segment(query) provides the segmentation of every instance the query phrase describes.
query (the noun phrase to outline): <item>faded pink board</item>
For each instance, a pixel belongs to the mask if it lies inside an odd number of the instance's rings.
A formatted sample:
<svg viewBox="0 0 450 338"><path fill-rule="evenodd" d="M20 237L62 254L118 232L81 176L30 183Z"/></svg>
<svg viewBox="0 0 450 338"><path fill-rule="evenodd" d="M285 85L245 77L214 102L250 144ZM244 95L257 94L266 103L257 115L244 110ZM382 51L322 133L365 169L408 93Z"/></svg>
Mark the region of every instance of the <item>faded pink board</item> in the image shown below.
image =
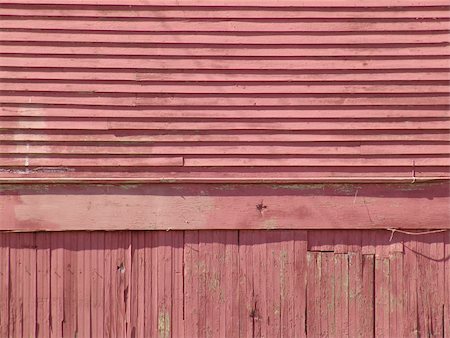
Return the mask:
<svg viewBox="0 0 450 338"><path fill-rule="evenodd" d="M10 248L9 244L11 235L0 233L0 263L3 268L0 272L0 312L4 314L9 314L9 303L10 281ZM8 336L9 332L9 316L2 315L4 316L0 316L0 336Z"/></svg>
<svg viewBox="0 0 450 338"><path fill-rule="evenodd" d="M172 230L223 229L340 229L409 228L414 229L427 228L450 228L450 193L447 182L433 183L384 185L380 184L333 184L312 185L304 184L278 185L182 184L114 185L56 185L2 186L0 193L0 229L20 231L55 230ZM349 247L341 246L341 252L356 250L362 240L353 236ZM310 249L328 247L331 242L315 244L314 237L310 242ZM338 233L324 233L334 236Z"/></svg>
<svg viewBox="0 0 450 338"><path fill-rule="evenodd" d="M51 250L51 233L38 233L35 238L36 244L36 337L50 337L51 300L51 295L52 291L50 287L51 285L51 258L50 254Z"/></svg>

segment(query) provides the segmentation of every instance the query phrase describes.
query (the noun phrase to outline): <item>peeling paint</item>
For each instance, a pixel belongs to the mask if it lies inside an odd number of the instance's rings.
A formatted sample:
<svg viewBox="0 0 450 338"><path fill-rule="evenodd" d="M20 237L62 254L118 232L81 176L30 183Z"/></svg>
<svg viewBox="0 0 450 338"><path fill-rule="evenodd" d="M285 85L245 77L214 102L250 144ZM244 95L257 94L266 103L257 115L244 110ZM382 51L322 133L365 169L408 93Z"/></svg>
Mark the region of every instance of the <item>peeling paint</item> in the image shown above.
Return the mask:
<svg viewBox="0 0 450 338"><path fill-rule="evenodd" d="M278 229L278 223L277 219L272 218L270 219L266 219L262 221L263 227L264 228L268 230Z"/></svg>
<svg viewBox="0 0 450 338"><path fill-rule="evenodd" d="M168 312L164 310L161 310L158 315L158 330L159 338L169 338L171 334L170 321L170 316Z"/></svg>

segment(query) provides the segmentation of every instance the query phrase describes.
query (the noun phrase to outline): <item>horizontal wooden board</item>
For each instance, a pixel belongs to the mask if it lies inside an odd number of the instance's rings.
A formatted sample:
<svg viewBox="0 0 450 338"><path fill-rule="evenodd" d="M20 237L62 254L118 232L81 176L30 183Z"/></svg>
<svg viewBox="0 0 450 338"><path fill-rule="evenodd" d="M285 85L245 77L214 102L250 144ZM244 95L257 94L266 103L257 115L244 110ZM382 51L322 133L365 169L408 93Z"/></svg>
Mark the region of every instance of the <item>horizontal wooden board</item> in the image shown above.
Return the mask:
<svg viewBox="0 0 450 338"><path fill-rule="evenodd" d="M307 81L311 82L334 81L365 81L369 79L375 83L381 81L450 81L450 71L446 69L421 69L415 68L399 70L392 69L374 70L287 70L267 70L263 72L256 70L208 70L204 69L190 70L169 70L155 69L149 70L141 69L131 70L115 68L111 69L81 68L56 68L42 67L38 68L14 67L3 67L0 71L0 78L21 80L61 80L118 81L193 81L201 83L214 82L243 81L247 82L276 81Z"/></svg>
<svg viewBox="0 0 450 338"><path fill-rule="evenodd" d="M177 58L170 59L164 58L131 58L123 59L119 58L59 57L45 57L47 56L25 57L4 55L0 60L0 67L32 67L30 68L42 67L87 68L115 68L138 69L214 69L218 70L235 69L275 69L312 70L316 69L325 70L344 69L348 70L381 69L406 69L417 68L418 64L418 60L408 58L399 60L398 59L378 60L341 60L331 59L319 60L315 58L300 59L296 58L283 60L282 57L275 59L266 59L258 58L254 60L247 58L215 58L198 60L194 58L185 58L181 59ZM450 63L448 57L436 57L428 59L423 58L421 62L429 68L443 69L447 71ZM268 40L270 36L263 39Z"/></svg>
<svg viewBox="0 0 450 338"><path fill-rule="evenodd" d="M19 4L1 4L0 5L0 16L18 16L22 17L31 16L42 16L54 18L68 17L89 18L167 19L251 19L256 20L279 19L285 20L292 19L350 19L354 20L369 19L387 20L404 19L449 19L448 6L409 7L402 6L373 7L368 10L366 6L338 7L329 6L325 7L300 7L295 8L287 7L240 7L182 6L127 6L115 4L109 6L96 4L79 6L65 3L45 5L33 3ZM315 5L320 6L320 2Z"/></svg>
<svg viewBox="0 0 450 338"><path fill-rule="evenodd" d="M314 167L252 167L250 171L245 167L226 167L226 172L223 167L142 167L138 168L128 167L113 168L109 167L64 167L60 166L44 167L3 167L0 171L0 183L5 184L81 184L119 184L124 183L133 184L152 183L157 184L166 183L181 184L222 183L245 184L276 184L280 183L289 184L311 184L319 182L324 183L362 183L366 184L407 183L417 183L450 180L450 167L417 167L409 165L401 167ZM184 168L177 172L177 168Z"/></svg>
<svg viewBox="0 0 450 338"><path fill-rule="evenodd" d="M422 167L426 166L441 167L450 167L450 160L447 155L411 156L404 158L396 155L373 158L368 156L350 157L336 157L337 150L332 157L324 158L309 156L297 157L285 155L272 155L259 156L255 155L238 157L224 154L220 156L203 156L187 155L183 157L158 157L147 155L134 154L130 156L112 155L85 155L81 156L71 155L51 155L43 156L29 154L25 156L21 154L0 155L0 165L4 167L92 167L141 167L164 166L209 167L271 167L275 166L312 167L378 167L401 166Z"/></svg>
<svg viewBox="0 0 450 338"><path fill-rule="evenodd" d="M49 167L82 166L119 167L124 166L133 167L172 166L183 166L183 157L167 156L162 157L150 156L137 156L133 155L123 156L116 156L112 155L104 156L84 156L80 157L60 156L15 156L10 153L10 155L0 155L0 166L17 166L21 167L34 166L43 167L47 166Z"/></svg>
<svg viewBox="0 0 450 338"><path fill-rule="evenodd" d="M383 83L378 85L372 84L349 84L348 82L327 84L315 82L297 83L262 83L254 84L248 83L240 84L231 82L229 83L218 83L198 84L194 82L188 83L174 84L154 83L156 84L135 83L78 83L52 82L48 81L36 82L18 82L2 81L0 85L0 90L8 91L51 92L72 92L76 93L85 92L114 93L172 94L212 94L216 93L231 94L338 94L351 93L357 94L372 93L411 94L415 93L448 94L448 88L449 84L447 81L418 83L396 84Z"/></svg>
<svg viewBox="0 0 450 338"><path fill-rule="evenodd" d="M82 6L62 4L45 5L32 3L22 4L1 4L0 5L0 15L13 17L18 16L22 17L35 16L58 18L74 17L79 18L117 18L140 19L242 19L264 20L271 19L287 20L292 19L334 19L347 20L376 19L380 20L411 19L449 19L448 6L414 7L396 7L392 6L366 9L368 7L299 7L295 8L273 7L269 8L259 7L228 7L194 6L188 7L178 6L174 7L162 6L125 6L116 4L112 5L86 5Z"/></svg>
<svg viewBox="0 0 450 338"><path fill-rule="evenodd" d="M5 141L33 142L38 141L71 142L117 142L132 145L136 142L221 142L225 144L225 142L267 142L269 137L271 142L356 142L367 141L378 142L393 141L404 142L408 141L427 142L450 142L450 134L445 130L426 130L422 131L410 130L370 130L354 131L350 135L346 130L336 131L271 131L268 136L266 132L250 131L225 131L219 130L212 132L208 130L195 132L183 131L170 132L152 131L130 131L126 130L122 131L74 130L22 130L0 131L0 140Z"/></svg>
<svg viewBox="0 0 450 338"><path fill-rule="evenodd" d="M212 3L208 0L201 0L197 1L191 0L163 0L159 1L137 0L127 0L121 2L121 5L134 6L165 6L169 7L174 6L206 6L211 8L220 7L237 7L235 6L260 8L269 7L286 7L301 8L305 7L322 8L326 7L361 8L367 9L369 7L382 8L425 7L438 7L449 8L448 3L444 0L433 0L433 2L425 0L397 0L394 5L391 0L381 0L377 1L371 0L366 1L363 7L358 0L337 0L339 1L326 0L319 2L312 0L307 0L295 1L289 0L273 1L273 0L262 3L256 3L250 0L216 1ZM0 4L41 4L62 5L61 0L2 0ZM111 0L67 0L62 4L81 5L93 5L97 6L104 5L117 5L117 3Z"/></svg>
<svg viewBox="0 0 450 338"><path fill-rule="evenodd" d="M231 19L226 21L186 20L181 21L160 19L154 20L101 20L97 18L92 20L67 18L52 21L49 17L39 18L26 17L21 19L0 16L0 29L24 29L43 30L47 29L58 30L74 30L116 32L125 31L134 32L160 33L169 31L174 32L249 32L253 33L264 32L337 32L357 32L361 34L365 32L382 32L393 33L397 31L450 31L450 20L432 20L428 21L416 20L396 22L347 21L327 22L323 19L315 21L310 20L303 22L297 20L292 22L282 20L274 21L267 20L254 22L242 20L238 21Z"/></svg>
<svg viewBox="0 0 450 338"><path fill-rule="evenodd" d="M337 44L348 47L352 45L390 44L403 43L415 44L434 43L448 43L448 33L439 31L435 32L422 31L418 32L392 32L386 35L381 32L367 33L340 33L332 32L324 33L298 32L282 34L278 32L246 33L206 33L202 32L196 33L171 33L167 32L155 34L122 32L118 33L93 32L69 30L62 32L51 30L19 30L11 31L4 29L0 32L0 41L29 41L34 42L38 41L53 42L94 42L125 43L192 44L214 44L225 45L229 44L250 45L266 44L270 45L291 44L306 44L310 45Z"/></svg>
<svg viewBox="0 0 450 338"><path fill-rule="evenodd" d="M309 56L324 57L382 57L389 58L414 55L421 56L449 56L449 43L433 44L424 44L424 46L413 46L405 44L387 45L376 47L343 47L332 45L315 48L309 46L295 45L269 46L265 45L251 46L203 46L192 46L180 44L173 44L169 47L164 45L148 46L136 44L112 44L106 42L92 43L75 42L67 43L35 42L2 42L0 54L36 54L36 50L43 54L50 55L77 55L107 57L111 55L124 56L153 56L182 57L187 55L198 57L277 57L281 55L291 57L305 57ZM5 72L1 71L2 77Z"/></svg>
<svg viewBox="0 0 450 338"><path fill-rule="evenodd" d="M96 118L201 118L216 119L231 118L235 119L262 118L280 118L280 110L268 108L234 109L229 109L225 107L222 109L212 107L206 110L201 108L193 109L181 109L175 108L170 110L165 107L160 107L162 109L146 107L142 109L138 107L125 109L97 109L87 108L81 105L73 107L62 107L31 105L26 106L22 105L16 106L9 105L0 108L0 116L9 117L37 117L44 118L85 117L91 117L94 110ZM326 109L326 107L312 107L308 109L304 107L296 109L286 109L283 107L283 119L300 118L315 118L319 115L323 118L351 118L356 119L379 118L442 118L449 117L450 112L450 108L443 108L427 109L423 107L408 107L401 109L398 107L370 107L371 109L356 108L346 107L345 110L339 109Z"/></svg>
<svg viewBox="0 0 450 338"><path fill-rule="evenodd" d="M38 104L71 105L110 106L116 107L143 106L158 107L169 106L173 107L200 106L209 107L213 106L228 107L232 106L245 107L257 106L268 107L273 106L278 107L283 106L287 108L302 106L310 107L339 105L343 108L357 106L381 106L390 108L400 106L405 107L422 105L426 107L435 106L446 109L449 104L450 94L395 94L387 96L382 94L355 94L351 95L339 94L231 94L208 94L204 95L196 94L144 94L140 93L130 94L118 93L114 94L85 92L81 93L71 93L63 92L57 93L35 92L5 92L0 92L0 104Z"/></svg>
<svg viewBox="0 0 450 338"><path fill-rule="evenodd" d="M161 155L174 154L205 154L209 155L220 154L237 154L241 155L252 154L277 154L292 155L296 154L325 155L365 155L420 154L447 155L450 150L450 143L438 143L426 144L415 142L411 144L399 143L395 144L391 143L342 143L313 142L307 143L291 142L287 143L263 142L241 143L232 142L220 143L197 142L193 143L184 142L170 143L137 143L133 145L110 143L61 143L37 143L33 142L10 144L5 143L0 146L0 154L85 154L92 155L99 154L124 155L129 154L144 155L157 154Z"/></svg>
<svg viewBox="0 0 450 338"><path fill-rule="evenodd" d="M36 129L109 130L166 130L170 131L177 130L338 130L346 130L350 129L357 130L391 129L422 130L431 130L448 129L450 125L450 118L445 118L400 120L396 119L379 121L367 121L363 119L347 120L331 119L327 120L307 119L282 121L270 119L260 119L259 121L239 119L200 120L190 119L179 121L166 121L147 119L139 119L124 121L117 119L62 118L57 119L27 118L15 118L1 117L0 122L0 129Z"/></svg>
<svg viewBox="0 0 450 338"><path fill-rule="evenodd" d="M188 167L207 167L252 166L250 167L259 166L294 166L303 167L308 166L317 167L322 166L326 167L347 166L353 167L400 166L437 166L450 167L450 160L447 155L443 157L417 157L399 158L388 156L381 158L375 158L364 156L357 158L348 157L346 158L330 157L326 158L304 157L299 157L273 156L259 157L254 156L250 157L242 157L208 156L202 157L184 156L184 165Z"/></svg>
<svg viewBox="0 0 450 338"><path fill-rule="evenodd" d="M450 215L448 210L449 194L447 182L413 184L307 185L172 185L168 184L154 185L55 185L3 186L0 198L0 229L5 230L113 230L128 229L139 230L228 229L338 229L409 228L413 229L448 228ZM221 218L219 223L210 222ZM84 221L80 223L80 214Z"/></svg>

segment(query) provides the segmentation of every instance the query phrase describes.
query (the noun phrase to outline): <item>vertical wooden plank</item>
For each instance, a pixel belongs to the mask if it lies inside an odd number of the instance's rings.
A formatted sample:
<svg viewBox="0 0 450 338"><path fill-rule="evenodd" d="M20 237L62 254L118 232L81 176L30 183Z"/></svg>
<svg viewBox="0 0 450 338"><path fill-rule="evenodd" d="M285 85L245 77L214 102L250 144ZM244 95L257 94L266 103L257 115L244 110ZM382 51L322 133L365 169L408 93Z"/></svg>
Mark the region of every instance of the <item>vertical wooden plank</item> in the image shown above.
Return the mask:
<svg viewBox="0 0 450 338"><path fill-rule="evenodd" d="M427 280L429 270L428 265L432 263L429 260L429 246L424 236L416 236L416 246L417 274L418 312L418 316L417 318L418 322L419 336L425 336L429 337L432 330L431 323L431 315L432 317L431 308L431 300L427 291L430 284L434 286L434 280ZM425 279L427 284L422 281Z"/></svg>
<svg viewBox="0 0 450 338"><path fill-rule="evenodd" d="M200 309L199 300L199 291L198 287L199 283L199 231L185 231L185 238L184 248L185 280L185 331L186 337L200 337L199 326Z"/></svg>
<svg viewBox="0 0 450 338"><path fill-rule="evenodd" d="M445 257L444 264L444 283L445 287L444 294L444 336L450 336L450 231L446 231L444 234L444 253Z"/></svg>
<svg viewBox="0 0 450 338"><path fill-rule="evenodd" d="M154 275L157 275L153 268L157 268L153 264L153 255L156 255L154 245L154 240L155 232L151 231L144 231L144 241L145 271L144 284L145 282L144 303L144 337L151 337L157 321L155 309L156 300L155 302L154 299L156 292L154 289L153 282Z"/></svg>
<svg viewBox="0 0 450 338"><path fill-rule="evenodd" d="M22 234L18 233L16 234L11 234L10 243L10 276L11 290L10 295L9 328L10 332L9 333L11 337L23 337L22 324L22 309L23 305L22 300L22 282L23 278L21 273L22 271L22 259L21 252Z"/></svg>
<svg viewBox="0 0 450 338"><path fill-rule="evenodd" d="M267 277L266 281L267 295L267 335L271 337L279 337L281 333L281 325L280 282L281 273L280 269L281 253L281 230L269 230L266 235L267 243Z"/></svg>
<svg viewBox="0 0 450 338"><path fill-rule="evenodd" d="M320 315L321 317L320 308L320 280L321 252L307 252L307 321L307 337L320 337Z"/></svg>
<svg viewBox="0 0 450 338"><path fill-rule="evenodd" d="M294 337L306 337L306 305L307 293L306 291L308 267L307 262L307 231L295 230L294 255L294 288L295 292L294 303Z"/></svg>
<svg viewBox="0 0 450 338"><path fill-rule="evenodd" d="M50 267L51 233L46 232L36 233L36 241L37 279L37 312L36 333L36 337L50 337L50 316L51 312L50 287L51 272Z"/></svg>
<svg viewBox="0 0 450 338"><path fill-rule="evenodd" d="M153 289L152 296L151 306L152 312L152 336L159 337L159 330L163 329L164 320L160 326L159 302L161 299L161 290L164 276L161 270L161 264L157 264L162 258L162 251L160 247L162 239L161 236L160 231L157 231L152 234L152 267L153 271L151 275L151 284Z"/></svg>
<svg viewBox="0 0 450 338"><path fill-rule="evenodd" d="M436 293L432 288L429 291L433 299L432 303L433 333L435 335L444 337L444 322L445 290L445 262L446 258L445 253L445 233L435 233L430 236L429 240L431 241L430 260L432 261L432 265L430 265L430 278L434 278L436 282Z"/></svg>
<svg viewBox="0 0 450 338"><path fill-rule="evenodd" d="M225 257L225 287L226 291L225 302L225 329L226 327L225 336L228 337L239 337L239 303L240 305L239 293L239 231L227 231L226 234Z"/></svg>
<svg viewBox="0 0 450 338"><path fill-rule="evenodd" d="M216 267L217 278L219 279L219 289L217 309L217 319L219 327L218 334L219 337L226 337L226 316L231 314L227 314L226 309L226 303L227 291L226 286L227 286L225 278L226 274L226 247L227 231L214 231L214 240L215 252L217 252Z"/></svg>
<svg viewBox="0 0 450 338"><path fill-rule="evenodd" d="M76 261L75 281L77 290L75 297L76 297L76 301L75 306L77 322L77 337L86 337L86 325L84 315L84 307L85 285L84 286L85 263L84 259L86 247L84 235L85 235L85 231L79 231L76 239L77 245L75 253Z"/></svg>
<svg viewBox="0 0 450 338"><path fill-rule="evenodd" d="M375 257L375 286L376 284L375 293L375 335L381 337L389 336L389 329L390 325L389 320L389 294L390 266L389 257L382 253ZM383 251L383 248L379 249Z"/></svg>
<svg viewBox="0 0 450 338"><path fill-rule="evenodd" d="M209 262L207 266L207 286L209 299L210 309L211 332L210 336L219 337L224 330L221 326L223 325L222 321L221 310L224 299L224 286L221 274L224 263L224 252L222 243L225 233L220 230L211 231L209 246L210 253L209 258Z"/></svg>
<svg viewBox="0 0 450 338"><path fill-rule="evenodd" d="M214 302L215 304L214 294L215 282L213 276L213 271L212 266L213 262L212 257L214 255L213 248L213 231L207 230L200 232L201 254L201 261L203 264L202 272L203 298L205 302L204 305L204 322L205 322L203 335L206 337L214 337L214 327L216 322L216 318L214 318Z"/></svg>
<svg viewBox="0 0 450 338"><path fill-rule="evenodd" d="M295 234L294 230L283 230L281 234L280 272L280 283L281 291L280 289L281 327L281 337L293 337L295 333L294 326L295 317L294 306L294 300L297 295L294 286L295 275L294 268L294 256Z"/></svg>
<svg viewBox="0 0 450 338"><path fill-rule="evenodd" d="M9 304L10 284L9 285L10 277L10 239L11 235L6 233L0 233L0 300L0 337L9 337L9 317L10 311Z"/></svg>
<svg viewBox="0 0 450 338"><path fill-rule="evenodd" d="M20 254L21 250L20 246L21 240L21 233L15 233L10 235L10 282L11 286L9 298L9 335L12 337L19 337L23 336L22 327L22 298L21 291L22 293L21 282L22 278L21 273L21 261Z"/></svg>
<svg viewBox="0 0 450 338"><path fill-rule="evenodd" d="M390 336L395 337L403 337L403 327L404 317L403 313L404 309L403 271L403 253L399 252L394 252L390 254L390 303L389 307L390 309L389 313L390 319L389 318L390 326Z"/></svg>
<svg viewBox="0 0 450 338"><path fill-rule="evenodd" d="M325 253L321 253L321 265L320 267L321 275L319 287L320 287L320 332L320 336L323 337L334 336L334 303L333 284L333 271L330 271L331 265L334 269L334 264L332 264L333 253Z"/></svg>
<svg viewBox="0 0 450 338"><path fill-rule="evenodd" d="M131 328L131 289L132 257L132 240L131 236L132 232L127 230L125 234L125 241L126 245L124 249L125 273L124 295L125 317L125 327L126 337L130 336Z"/></svg>
<svg viewBox="0 0 450 338"><path fill-rule="evenodd" d="M120 265L119 264L118 259L119 233L115 231L110 233L108 244L109 258L107 262L108 266L107 276L110 280L110 288L108 294L108 302L110 305L110 319L108 324L105 323L105 329L107 324L109 327L109 331L112 337L116 337L120 336L120 332L117 331L118 327L118 322L120 319L119 309L120 305L118 303L120 302L118 289L119 289L118 285Z"/></svg>
<svg viewBox="0 0 450 338"><path fill-rule="evenodd" d="M112 270L112 251L115 244L113 241L115 237L113 232L104 232L104 254L103 256L104 260L103 262L104 266L103 270L104 276L104 297L103 330L104 337L109 337L114 336L115 332L115 321L114 316L115 308L113 289L114 286L113 283L114 276Z"/></svg>
<svg viewBox="0 0 450 338"><path fill-rule="evenodd" d="M406 336L412 336L417 337L419 331L417 318L418 320L418 309L417 286L417 242L414 237L406 237L404 242L405 250L403 268L404 268L403 275L404 284L403 282L405 299L404 300L404 308L405 320L403 324L403 331Z"/></svg>
<svg viewBox="0 0 450 338"><path fill-rule="evenodd" d="M64 306L64 239L64 233L57 232L52 234L50 239L51 243L51 260L50 283L51 285L50 289L51 299L50 322L50 337L55 338L63 336Z"/></svg>
<svg viewBox="0 0 450 338"><path fill-rule="evenodd" d="M23 334L26 337L36 337L36 311L37 307L36 300L36 260L35 237L35 233L23 233L22 236L23 243L22 250L23 257L22 268L23 268L22 275L23 279L22 282L23 306L22 310L23 316L22 320Z"/></svg>
<svg viewBox="0 0 450 338"><path fill-rule="evenodd" d="M417 259L418 283L417 287L418 293L418 320L419 334L422 336L443 336L443 319L444 297L443 293L444 287L444 273L443 269L444 247L442 232L436 234L429 234L421 236L417 236Z"/></svg>
<svg viewBox="0 0 450 338"><path fill-rule="evenodd" d="M77 258L77 274L76 278L77 288L77 317L78 337L89 337L91 331L90 322L91 324L90 301L90 284L91 268L90 247L91 243L90 232L83 231L79 233L78 237Z"/></svg>
<svg viewBox="0 0 450 338"><path fill-rule="evenodd" d="M177 231L173 233L172 261L173 259L172 280L172 337L184 337L184 297L184 276L183 265L184 231Z"/></svg>
<svg viewBox="0 0 450 338"><path fill-rule="evenodd" d="M99 337L104 337L104 298L106 290L105 284L105 277L104 270L105 266L104 262L105 260L104 256L105 244L105 232L93 232L91 235L91 277L90 281L91 299L90 303L91 323L91 328L92 336Z"/></svg>
<svg viewBox="0 0 450 338"><path fill-rule="evenodd" d="M163 338L167 338L171 337L172 324L173 320L171 316L172 302L172 268L173 270L172 254L173 232L159 232L160 239L158 248L159 252L158 266L157 270L159 275L158 282L158 327L159 337Z"/></svg>
<svg viewBox="0 0 450 338"><path fill-rule="evenodd" d="M115 246L112 247L112 259L113 283L114 281L113 290L113 294L115 307L115 324L114 324L117 336L126 337L127 333L127 327L129 323L128 311L129 307L129 277L131 270L130 255L129 257L131 240L129 231L121 231L115 233Z"/></svg>
<svg viewBox="0 0 450 338"><path fill-rule="evenodd" d="M257 337L266 337L267 335L268 318L267 307L267 292L266 281L268 277L267 274L267 248L266 233L259 231L252 231L252 245L251 249L252 255L253 294L253 298L252 302L253 306L251 314L254 336Z"/></svg>
<svg viewBox="0 0 450 338"><path fill-rule="evenodd" d="M130 316L130 329L127 338L141 338L145 337L144 330L145 306L144 299L145 301L145 250L144 252L145 244L145 232L141 231L131 231L131 266L130 297L131 301Z"/></svg>
<svg viewBox="0 0 450 338"><path fill-rule="evenodd" d="M239 337L253 337L254 306L252 294L253 294L253 280L252 257L252 238L253 234L252 231L245 230L239 232ZM268 279L271 277L268 273Z"/></svg>
<svg viewBox="0 0 450 338"><path fill-rule="evenodd" d="M333 319L335 323L335 335L342 337L349 337L349 318L350 314L349 303L349 296L350 282L349 277L350 273L349 268L349 255L345 254L334 254L334 277L335 299L335 315Z"/></svg>
<svg viewBox="0 0 450 338"><path fill-rule="evenodd" d="M362 296L360 300L358 308L360 309L359 316L358 337L373 337L375 330L375 301L374 297L375 279L375 255L362 255Z"/></svg>
<svg viewBox="0 0 450 338"><path fill-rule="evenodd" d="M64 307L63 334L64 337L72 337L77 335L77 291L77 260L78 238L81 233L78 232L63 233L64 247L64 265L63 288L63 293L64 297L63 302Z"/></svg>
<svg viewBox="0 0 450 338"><path fill-rule="evenodd" d="M359 332L359 328L360 310L359 306L360 304L362 293L362 255L355 253L350 253L348 256L349 263L348 280L348 316L347 320L348 326L348 335L351 337L357 337Z"/></svg>

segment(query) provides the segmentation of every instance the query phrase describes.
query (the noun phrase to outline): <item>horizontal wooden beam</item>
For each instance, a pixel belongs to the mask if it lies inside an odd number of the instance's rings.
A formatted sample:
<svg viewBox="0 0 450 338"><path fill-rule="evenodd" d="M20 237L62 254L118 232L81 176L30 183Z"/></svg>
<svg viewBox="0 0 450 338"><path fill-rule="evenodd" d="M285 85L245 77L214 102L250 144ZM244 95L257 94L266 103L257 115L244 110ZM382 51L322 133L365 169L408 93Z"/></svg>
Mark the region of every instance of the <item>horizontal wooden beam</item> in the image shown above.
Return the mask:
<svg viewBox="0 0 450 338"><path fill-rule="evenodd" d="M385 229L389 228L408 229L450 229L450 187L447 181L430 183L398 184L205 184L119 184L114 185L58 184L0 185L0 231L56 231L79 230L119 230L123 229L146 230L227 229Z"/></svg>

